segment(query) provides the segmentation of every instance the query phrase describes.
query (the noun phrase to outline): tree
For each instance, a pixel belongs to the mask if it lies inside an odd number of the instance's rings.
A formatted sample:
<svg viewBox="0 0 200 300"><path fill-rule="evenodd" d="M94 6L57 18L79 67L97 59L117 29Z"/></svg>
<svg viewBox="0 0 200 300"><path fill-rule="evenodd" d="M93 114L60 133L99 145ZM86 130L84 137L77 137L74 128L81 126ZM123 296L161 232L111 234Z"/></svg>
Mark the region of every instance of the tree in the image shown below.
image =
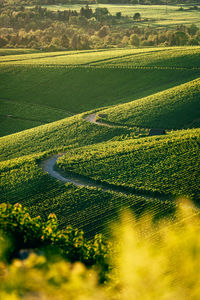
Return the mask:
<svg viewBox="0 0 200 300"><path fill-rule="evenodd" d="M86 5L85 9L83 6L80 11L80 15L86 17L88 19L89 19L93 16L93 12L91 8L90 9L88 5Z"/></svg>
<svg viewBox="0 0 200 300"><path fill-rule="evenodd" d="M141 14L139 13L135 13L133 17L134 20L140 20L141 18Z"/></svg>
<svg viewBox="0 0 200 300"><path fill-rule="evenodd" d="M176 31L172 36L172 38L170 44L172 46L182 46L187 44L189 39L188 34L182 31Z"/></svg>
<svg viewBox="0 0 200 300"><path fill-rule="evenodd" d="M130 37L130 44L137 47L138 45L139 47L140 41L140 40L137 34L132 34Z"/></svg>
<svg viewBox="0 0 200 300"><path fill-rule="evenodd" d="M98 36L101 38L102 38L109 34L110 30L108 26L104 25L105 26L102 26L98 32Z"/></svg>
<svg viewBox="0 0 200 300"><path fill-rule="evenodd" d="M121 17L121 12L117 12L116 15L116 16L119 20Z"/></svg>
<svg viewBox="0 0 200 300"><path fill-rule="evenodd" d="M189 34L193 36L198 32L199 28L194 24L192 24L189 28L188 26L188 30L187 28Z"/></svg>
<svg viewBox="0 0 200 300"><path fill-rule="evenodd" d="M108 9L106 8L101 8L97 7L95 11L95 16L96 20L101 20L103 18L107 17L109 13Z"/></svg>

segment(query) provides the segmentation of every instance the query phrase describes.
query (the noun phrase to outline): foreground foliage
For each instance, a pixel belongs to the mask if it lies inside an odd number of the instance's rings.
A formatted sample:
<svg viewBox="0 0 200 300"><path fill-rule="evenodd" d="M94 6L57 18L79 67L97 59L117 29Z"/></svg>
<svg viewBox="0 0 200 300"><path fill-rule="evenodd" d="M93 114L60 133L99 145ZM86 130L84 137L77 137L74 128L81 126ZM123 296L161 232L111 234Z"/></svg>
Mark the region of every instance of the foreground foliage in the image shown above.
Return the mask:
<svg viewBox="0 0 200 300"><path fill-rule="evenodd" d="M39 250L43 249L44 252L49 251L53 255L62 256L73 262L76 261L80 261L89 266L95 265L100 267L102 271L106 272L107 265L106 258L109 254L109 248L102 239L102 235L96 235L93 241L87 241L83 236L83 232L75 229L69 226L62 230L58 230L58 223L55 214L50 214L47 221L44 223L40 217L31 218L27 210L19 204L12 205L6 204L0 204L0 230L2 235L11 243L6 252L6 258L9 260L20 255L20 249L32 249Z"/></svg>
<svg viewBox="0 0 200 300"><path fill-rule="evenodd" d="M68 299L92 299L100 299L104 300L113 299L131 300L140 299L176 299L185 300L189 299L194 300L200 297L199 283L200 241L199 229L200 225L199 213L197 213L192 209L182 207L178 213L176 219L155 224L152 222L150 217L146 217L137 222L128 214L123 215L121 224L115 224L114 228L114 238L111 247L112 251L109 260L110 266L107 281L103 284L99 284L99 272L94 268L87 268L84 264L76 262L71 264L64 259L58 257L47 256L43 253L38 254L34 248L27 258L22 260L18 258L13 260L9 266L4 259L6 251L1 246L1 258L0 269L1 273L0 292L0 296L6 300L33 299L35 296L40 299L51 299L55 300ZM15 218L22 221L23 210L18 207L12 208L1 207L1 219L6 210L7 215L9 210L13 212ZM33 227L33 223L38 224L39 220L38 218L30 222L26 213L25 222L21 224L21 228L25 228L27 224L31 224L22 235L27 237L31 232ZM45 238L53 237L54 228L51 234L46 227ZM98 245L103 245L101 240ZM4 229L6 222L4 218ZM7 223L9 226L9 217Z"/></svg>

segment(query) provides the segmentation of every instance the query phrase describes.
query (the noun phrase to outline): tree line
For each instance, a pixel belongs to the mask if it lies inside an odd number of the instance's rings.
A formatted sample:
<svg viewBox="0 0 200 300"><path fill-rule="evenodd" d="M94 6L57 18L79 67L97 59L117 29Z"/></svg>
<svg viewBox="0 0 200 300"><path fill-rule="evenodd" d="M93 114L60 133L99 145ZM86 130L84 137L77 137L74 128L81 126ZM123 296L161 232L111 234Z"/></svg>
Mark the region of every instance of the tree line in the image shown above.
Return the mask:
<svg viewBox="0 0 200 300"><path fill-rule="evenodd" d="M156 29L149 26L143 27L141 26L143 22L148 22L136 10L131 17L124 16L118 11L115 15L111 15L107 8L97 8L94 10L87 5L81 8L80 11L74 10L52 11L37 5L33 7L25 7L21 5L6 5L4 4L0 11L0 47L14 47L31 48L47 50L73 50L132 46L136 47L141 46L159 46L200 45L200 31L198 27L194 25L188 26L181 25L174 29ZM124 23L129 26L122 26Z"/></svg>
<svg viewBox="0 0 200 300"><path fill-rule="evenodd" d="M97 3L112 4L118 4L116 3L125 4L129 4L150 5L161 5L172 4L170 5L177 4L186 4L191 5L196 4L200 4L200 0L0 0L0 5L3 4L15 4L28 5L26 4L35 5L47 5L68 4L93 4Z"/></svg>

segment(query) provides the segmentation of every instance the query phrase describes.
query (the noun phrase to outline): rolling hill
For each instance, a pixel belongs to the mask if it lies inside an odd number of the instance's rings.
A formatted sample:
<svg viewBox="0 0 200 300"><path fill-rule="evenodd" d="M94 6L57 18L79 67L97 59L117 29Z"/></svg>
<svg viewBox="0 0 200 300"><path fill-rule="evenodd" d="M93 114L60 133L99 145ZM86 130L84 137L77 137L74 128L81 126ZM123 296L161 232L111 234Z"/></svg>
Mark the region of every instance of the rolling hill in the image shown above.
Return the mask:
<svg viewBox="0 0 200 300"><path fill-rule="evenodd" d="M200 77L199 54L199 47L176 47L174 48L119 49L113 50L56 52L51 53L39 53L17 54L0 56L0 87L1 91L0 102L0 108L1 136L13 133L49 122L55 121L74 114L88 111L88 110L106 107L139 99L182 84Z"/></svg>
<svg viewBox="0 0 200 300"><path fill-rule="evenodd" d="M200 121L199 117L200 115L200 78L186 83L150 96L124 104L101 111L101 114L106 114L106 121L132 126L152 128L175 129L199 127Z"/></svg>
<svg viewBox="0 0 200 300"><path fill-rule="evenodd" d="M200 47L187 47L185 48L158 48L97 51L93 53L89 51L68 53L35 53L4 56L0 57L1 115L1 121L4 126L1 132L4 136L0 138L1 201L15 203L19 202L28 207L32 215L40 215L45 219L50 212L56 212L61 228L68 224L83 229L89 237L105 229L109 223L118 218L119 211L128 206L138 217L143 213L154 212L156 218L173 213L176 203L176 198L183 195L189 197L198 203L199 199L199 142L200 136L199 121L200 115L199 106L199 85L200 69L199 63ZM64 184L42 170L47 158L59 154L64 155L57 160L56 171L65 176L73 175L82 180L93 180L91 186L79 186L69 183ZM88 120L87 116L93 114L105 114L102 125ZM156 136L148 136L150 128L161 128L168 129L167 134ZM99 183L107 184L107 188L99 187ZM14 125L17 132L12 134ZM19 131L29 127L35 128Z"/></svg>

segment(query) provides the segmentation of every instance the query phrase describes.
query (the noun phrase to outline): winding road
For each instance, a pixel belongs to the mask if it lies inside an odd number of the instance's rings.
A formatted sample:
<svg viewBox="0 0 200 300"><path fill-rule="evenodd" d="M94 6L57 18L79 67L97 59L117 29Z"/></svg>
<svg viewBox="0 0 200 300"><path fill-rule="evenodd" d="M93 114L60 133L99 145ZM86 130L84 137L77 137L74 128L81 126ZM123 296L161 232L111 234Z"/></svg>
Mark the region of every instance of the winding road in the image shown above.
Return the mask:
<svg viewBox="0 0 200 300"><path fill-rule="evenodd" d="M118 187L114 188L115 187L110 188L105 184L100 184L95 181L80 175L70 174L66 176L66 174L63 175L63 172L60 170L55 170L56 163L58 159L59 158L66 154L67 153L61 153L63 154L58 154L51 157L43 161L40 165L41 168L51 176L58 180L62 181L64 183L72 183L76 186L80 186L91 187L100 188L105 191L114 191L114 190L119 192L119 188ZM116 126L104 123L103 123L96 121L96 113L88 114L85 118L86 121L101 126L114 127Z"/></svg>
<svg viewBox="0 0 200 300"><path fill-rule="evenodd" d="M149 192L141 191L139 193L129 190L127 190L122 187L111 184L105 183L100 183L95 180L89 178L78 174L74 174L70 173L66 175L62 170L55 170L56 163L58 159L67 153L61 153L53 156L43 161L40 165L41 168L51 176L58 180L64 183L71 183L79 187L89 187L98 188L106 192L111 192L120 193L126 195L139 195L145 197L149 201L155 202L155 200L166 203L166 201L171 202L172 196L170 200L168 196L164 195L160 195L152 196L147 193ZM96 113L93 113L85 116L85 120L91 123L101 126L113 127L117 127L119 126L111 125L106 123L100 122L96 120ZM186 204L182 203L181 206L183 207L192 209L195 213L200 212L200 209L191 205Z"/></svg>
<svg viewBox="0 0 200 300"><path fill-rule="evenodd" d="M56 168L56 164L58 159L66 154L67 153L60 153L62 154L57 154L43 161L40 165L41 168L51 176L58 180L62 181L64 183L71 183L79 187L83 186L84 187L90 187L102 189L103 191L110 192L120 193L126 195L132 195L137 194L144 197L149 200L152 200L154 197L149 195L148 192L142 191L139 194L133 190L132 191L122 187L111 184L105 183L101 183L97 181L81 175L77 174L68 173L68 174L65 173L61 170L57 168L57 171ZM119 126L111 125L106 123L100 122L96 120L96 113L93 113L86 116L85 115L85 120L88 122L101 126L113 127L117 127ZM155 197L160 201L167 201L166 196L163 196L160 195Z"/></svg>

